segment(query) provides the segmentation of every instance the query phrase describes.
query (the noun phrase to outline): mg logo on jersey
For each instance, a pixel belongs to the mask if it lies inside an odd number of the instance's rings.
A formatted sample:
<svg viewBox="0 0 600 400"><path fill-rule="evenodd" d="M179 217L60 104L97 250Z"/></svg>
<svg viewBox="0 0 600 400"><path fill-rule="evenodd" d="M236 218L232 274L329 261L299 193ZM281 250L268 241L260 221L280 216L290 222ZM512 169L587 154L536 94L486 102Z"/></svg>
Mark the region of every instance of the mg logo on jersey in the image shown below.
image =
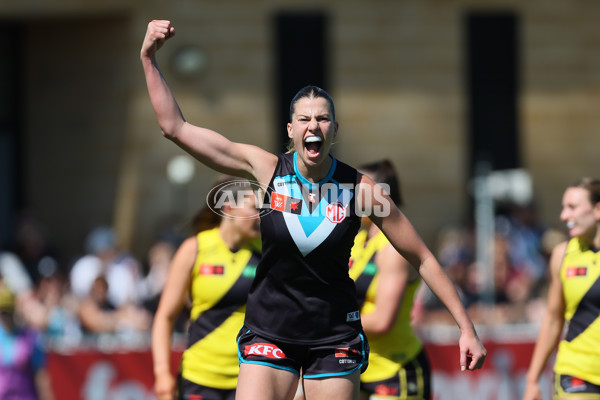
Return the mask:
<svg viewBox="0 0 600 400"><path fill-rule="evenodd" d="M346 209L341 202L333 202L326 206L325 214L328 220L334 223L340 223L345 219L346 215Z"/></svg>
<svg viewBox="0 0 600 400"><path fill-rule="evenodd" d="M256 343L251 345L247 345L244 350L245 356L249 356L254 355L268 357L266 358L278 359L285 358L284 352L276 346L271 344L265 343Z"/></svg>

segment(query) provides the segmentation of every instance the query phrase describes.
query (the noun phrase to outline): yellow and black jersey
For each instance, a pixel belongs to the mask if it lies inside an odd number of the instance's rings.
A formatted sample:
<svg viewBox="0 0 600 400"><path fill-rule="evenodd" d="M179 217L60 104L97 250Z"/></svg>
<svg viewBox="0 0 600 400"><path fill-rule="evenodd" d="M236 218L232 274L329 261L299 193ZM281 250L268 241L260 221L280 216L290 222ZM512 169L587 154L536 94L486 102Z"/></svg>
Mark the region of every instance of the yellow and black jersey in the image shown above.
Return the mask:
<svg viewBox="0 0 600 400"><path fill-rule="evenodd" d="M388 333L379 335L367 335L370 347L369 367L361 376L361 381L366 382L380 381L396 375L403 365L415 358L422 349L422 344L410 325L410 316L416 291L420 283L418 279L407 284L403 298L394 325ZM367 240L367 230L361 230L357 236L351 254L349 274L355 280L359 302L361 306L361 315L369 314L375 310L375 301L379 279L375 258L377 252L390 243L382 232Z"/></svg>
<svg viewBox="0 0 600 400"><path fill-rule="evenodd" d="M223 389L232 389L236 387L239 368L238 363L236 336L243 324L247 298L260 256L260 241L256 241L234 252L229 249L221 237L217 227L197 234L198 252L192 272L191 291L192 306L190 313L190 323L188 345L182 356L181 369L182 377L196 384Z"/></svg>
<svg viewBox="0 0 600 400"><path fill-rule="evenodd" d="M568 323L568 328L564 339L560 342L555 365L555 373L574 376L600 386L600 251L592 249L578 238L574 238L569 241L561 269L560 274L565 302L565 319Z"/></svg>

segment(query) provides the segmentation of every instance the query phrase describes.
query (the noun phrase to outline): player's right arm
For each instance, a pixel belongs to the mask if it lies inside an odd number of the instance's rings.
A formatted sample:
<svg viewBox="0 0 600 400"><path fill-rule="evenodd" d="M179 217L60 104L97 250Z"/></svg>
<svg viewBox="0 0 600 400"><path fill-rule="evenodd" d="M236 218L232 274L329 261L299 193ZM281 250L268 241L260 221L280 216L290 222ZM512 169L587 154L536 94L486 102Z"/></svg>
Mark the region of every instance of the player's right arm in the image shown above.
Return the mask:
<svg viewBox="0 0 600 400"><path fill-rule="evenodd" d="M140 54L150 99L160 127L164 136L171 140L204 164L219 172L258 181L264 184L268 184L277 161L277 156L256 146L233 142L215 131L190 124L185 119L181 110L159 68L156 58L156 53L164 44L167 40L175 36L175 29L168 20L154 20L149 23Z"/></svg>
<svg viewBox="0 0 600 400"><path fill-rule="evenodd" d="M191 276L197 253L197 240L195 236L185 240L177 250L170 265L167 279L154 318L151 343L155 381L154 389L158 400L170 400L175 399L176 381L171 372L171 346L173 329L187 298L191 283Z"/></svg>
<svg viewBox="0 0 600 400"><path fill-rule="evenodd" d="M357 204L359 212L367 215L383 232L389 241L394 247L422 277L424 281L449 311L461 331L459 342L460 366L462 371L481 369L488 354L477 334L473 323L465 309L452 282L420 237L409 220L395 204L381 186L373 181L370 177L360 174L359 179L360 184L357 193ZM376 210L385 211L369 213Z"/></svg>
<svg viewBox="0 0 600 400"><path fill-rule="evenodd" d="M526 377L526 385L524 393L523 400L542 400L541 391L539 384L539 380L547 362L551 355L558 345L564 326L564 318L565 304L563 294L563 288L560 276L561 267L568 242L563 242L556 246L552 252L549 265L550 269L550 283L548 291L546 311L540 327L539 335L534 350L528 371Z"/></svg>

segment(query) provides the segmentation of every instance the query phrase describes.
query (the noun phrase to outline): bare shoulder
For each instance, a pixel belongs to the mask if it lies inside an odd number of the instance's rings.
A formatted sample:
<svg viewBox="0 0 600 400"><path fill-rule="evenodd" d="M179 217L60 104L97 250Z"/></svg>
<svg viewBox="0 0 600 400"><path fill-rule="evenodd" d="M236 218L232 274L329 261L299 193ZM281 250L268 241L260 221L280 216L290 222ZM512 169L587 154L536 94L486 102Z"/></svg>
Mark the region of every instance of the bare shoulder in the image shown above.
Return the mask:
<svg viewBox="0 0 600 400"><path fill-rule="evenodd" d="M549 265L552 276L558 276L559 273L562 266L568 243L568 241L563 241L554 247L551 254Z"/></svg>
<svg viewBox="0 0 600 400"><path fill-rule="evenodd" d="M182 242L182 243L179 248L181 251L185 251L194 250L197 248L197 244L198 238L197 240L197 235L192 235L188 237Z"/></svg>
<svg viewBox="0 0 600 400"><path fill-rule="evenodd" d="M375 181L368 176L358 171L357 176L357 183L362 185L362 184L370 186L374 186L375 185Z"/></svg>
<svg viewBox="0 0 600 400"><path fill-rule="evenodd" d="M198 250L198 240L196 235L192 235L184 240L179 247L176 252L175 257L179 258L190 257L195 256Z"/></svg>
<svg viewBox="0 0 600 400"><path fill-rule="evenodd" d="M566 252L568 241L563 241L558 244L553 248L551 256L552 259L557 258L558 258L562 261Z"/></svg>
<svg viewBox="0 0 600 400"><path fill-rule="evenodd" d="M254 145L245 145L245 151L253 172L254 178L260 183L266 185L268 184L275 170L278 160L277 155Z"/></svg>
<svg viewBox="0 0 600 400"><path fill-rule="evenodd" d="M365 196L373 196L374 190L378 185L368 176L359 172L358 171L357 180L357 185L356 190L359 196L359 200L365 201Z"/></svg>

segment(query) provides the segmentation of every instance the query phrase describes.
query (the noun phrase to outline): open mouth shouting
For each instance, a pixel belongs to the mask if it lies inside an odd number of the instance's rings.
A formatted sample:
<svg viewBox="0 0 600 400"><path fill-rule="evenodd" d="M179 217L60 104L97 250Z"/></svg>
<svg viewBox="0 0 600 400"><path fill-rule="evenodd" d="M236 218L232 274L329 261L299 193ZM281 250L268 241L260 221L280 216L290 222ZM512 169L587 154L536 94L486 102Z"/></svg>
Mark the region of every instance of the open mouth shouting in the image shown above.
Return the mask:
<svg viewBox="0 0 600 400"><path fill-rule="evenodd" d="M319 136L310 136L304 139L304 145L307 156L311 159L315 159L321 154L321 150L323 142L323 138Z"/></svg>

